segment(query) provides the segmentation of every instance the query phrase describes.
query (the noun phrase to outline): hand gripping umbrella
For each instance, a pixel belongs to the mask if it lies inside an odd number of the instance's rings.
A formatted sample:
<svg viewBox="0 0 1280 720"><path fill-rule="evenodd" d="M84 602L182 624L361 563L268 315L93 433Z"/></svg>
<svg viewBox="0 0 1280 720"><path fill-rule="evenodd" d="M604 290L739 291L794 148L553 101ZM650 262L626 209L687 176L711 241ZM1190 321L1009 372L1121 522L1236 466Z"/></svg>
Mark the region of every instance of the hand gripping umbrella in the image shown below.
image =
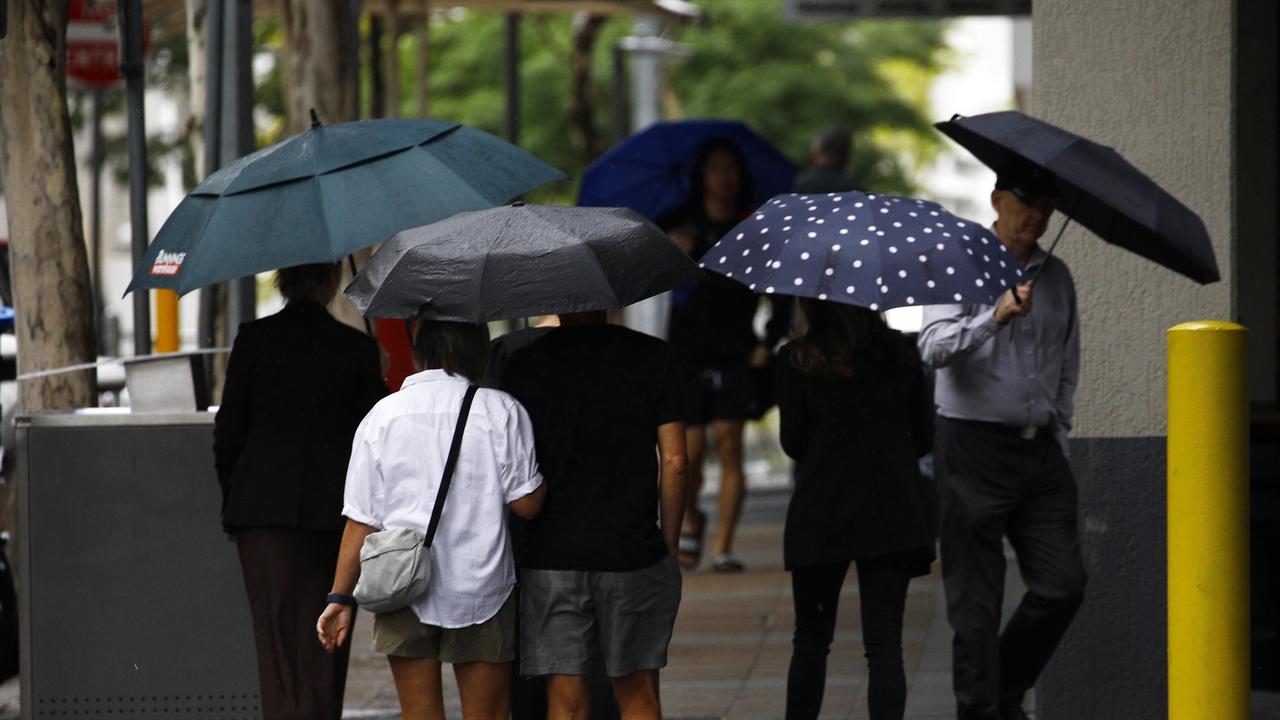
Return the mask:
<svg viewBox="0 0 1280 720"><path fill-rule="evenodd" d="M846 303L878 311L895 307L958 303L992 304L1004 289L1020 283L1023 273L1018 262L992 233L975 222L957 217L934 203L917 199L858 192L776 196L725 235L702 259L702 266L765 294L784 294Z"/></svg>
<svg viewBox="0 0 1280 720"><path fill-rule="evenodd" d="M511 206L464 213L434 224L399 232L378 249L345 292L363 315L373 317L481 322L530 316L621 308L696 279L702 274L684 252L663 232L639 214L625 208L583 208L516 203Z"/></svg>
<svg viewBox="0 0 1280 720"><path fill-rule="evenodd" d="M628 207L651 219L685 202L689 198L692 167L703 144L711 139L723 139L733 143L744 155L757 198L765 198L791 190L796 167L774 146L742 122L702 119L658 122L621 141L590 165L584 174L578 202L581 206Z"/></svg>
<svg viewBox="0 0 1280 720"><path fill-rule="evenodd" d="M956 115L949 121L937 123L936 127L969 150L985 164L1000 173L1054 185L1057 209L1110 243L1115 244L1205 285L1221 279L1209 237L1202 219L1112 149L1016 111L1006 111L967 117ZM1065 221L1049 250L1051 254L1066 227Z"/></svg>
<svg viewBox="0 0 1280 720"><path fill-rule="evenodd" d="M322 126L313 114L312 129L244 157L212 174L180 203L157 234L125 293L144 288L170 288L181 294L225 280L295 265L338 261L356 251L382 241L398 231L436 221L459 212L491 207L547 182L564 178L563 174L524 151L482 131L454 123L435 120L374 120Z"/></svg>

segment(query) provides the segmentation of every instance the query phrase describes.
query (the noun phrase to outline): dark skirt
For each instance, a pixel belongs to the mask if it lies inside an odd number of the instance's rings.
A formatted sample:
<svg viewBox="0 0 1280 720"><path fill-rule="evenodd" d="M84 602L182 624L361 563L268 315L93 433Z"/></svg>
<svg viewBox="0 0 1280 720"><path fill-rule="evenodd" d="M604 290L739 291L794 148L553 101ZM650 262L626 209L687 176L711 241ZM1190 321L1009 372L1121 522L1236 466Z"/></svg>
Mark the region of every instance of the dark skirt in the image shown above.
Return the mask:
<svg viewBox="0 0 1280 720"><path fill-rule="evenodd" d="M320 644L315 627L332 585L341 533L280 528L240 528L235 532L253 623L258 656L263 717L272 720L340 720L351 640L331 655Z"/></svg>

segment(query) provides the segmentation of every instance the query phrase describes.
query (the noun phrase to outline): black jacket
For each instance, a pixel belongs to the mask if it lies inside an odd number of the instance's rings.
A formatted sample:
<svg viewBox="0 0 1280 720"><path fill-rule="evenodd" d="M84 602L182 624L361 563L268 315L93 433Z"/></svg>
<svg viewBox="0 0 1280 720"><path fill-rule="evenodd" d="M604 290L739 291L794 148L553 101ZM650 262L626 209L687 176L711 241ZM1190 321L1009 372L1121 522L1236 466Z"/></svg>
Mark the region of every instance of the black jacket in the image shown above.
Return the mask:
<svg viewBox="0 0 1280 720"><path fill-rule="evenodd" d="M377 344L372 338L334 319L321 304L311 302L292 302L277 314L241 325L229 360L221 407L216 415L214 451L217 472L223 495L223 524L228 527L276 527L339 531L344 524L341 513L345 476L355 429L372 406L386 394Z"/></svg>
<svg viewBox="0 0 1280 720"><path fill-rule="evenodd" d="M933 531L917 459L930 451L933 435L933 408L919 367L912 368L883 350L869 349L858 353L854 377L829 377L803 372L792 363L794 342L779 352L778 400L781 423L780 439L785 452L797 462L795 489L788 511L784 535L784 560L788 569L799 566L852 561L905 551L917 574L926 574L933 557Z"/></svg>
<svg viewBox="0 0 1280 720"><path fill-rule="evenodd" d="M674 290L667 338L676 358L687 371L696 372L710 368L732 368L745 366L756 345L762 342L771 349L790 332L792 318L792 298L784 295L769 295L770 317L766 327L766 338L760 339L755 332L754 321L761 296L739 282L708 270L701 279ZM694 242L692 259L699 262L709 249L738 222L713 221L698 209L682 206L666 213L657 222L667 232L679 231L691 235Z"/></svg>

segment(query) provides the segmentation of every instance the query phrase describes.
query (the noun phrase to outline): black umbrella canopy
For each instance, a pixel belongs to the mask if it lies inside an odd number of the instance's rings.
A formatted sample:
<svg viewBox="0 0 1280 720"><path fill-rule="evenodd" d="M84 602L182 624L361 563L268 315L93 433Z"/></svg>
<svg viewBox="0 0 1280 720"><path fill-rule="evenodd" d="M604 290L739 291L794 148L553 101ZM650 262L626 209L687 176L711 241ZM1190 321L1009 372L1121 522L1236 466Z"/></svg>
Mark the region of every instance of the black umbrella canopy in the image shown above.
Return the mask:
<svg viewBox="0 0 1280 720"><path fill-rule="evenodd" d="M1203 284L1221 279L1207 230L1198 216L1112 149L1016 111L1005 111L969 117L956 116L935 126L974 154L979 160L999 173L1050 183L1056 188L1057 208L1103 239Z"/></svg>
<svg viewBox="0 0 1280 720"><path fill-rule="evenodd" d="M621 308L701 277L695 263L664 233L640 214L627 209L516 204L511 206L464 213L430 225L402 231L383 244L345 291L365 317L409 318L479 322L530 316Z"/></svg>

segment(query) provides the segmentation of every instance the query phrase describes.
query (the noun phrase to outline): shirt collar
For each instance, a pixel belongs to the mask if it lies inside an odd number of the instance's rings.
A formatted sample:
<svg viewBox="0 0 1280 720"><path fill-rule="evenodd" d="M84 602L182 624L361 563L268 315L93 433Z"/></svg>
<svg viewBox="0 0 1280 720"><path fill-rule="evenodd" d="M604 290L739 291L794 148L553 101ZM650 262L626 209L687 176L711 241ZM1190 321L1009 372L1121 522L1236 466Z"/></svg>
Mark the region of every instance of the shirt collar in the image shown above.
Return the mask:
<svg viewBox="0 0 1280 720"><path fill-rule="evenodd" d="M431 369L418 372L405 378L402 384L402 389L414 385L422 383L443 381L462 382L468 382L464 377L452 375L442 369Z"/></svg>

